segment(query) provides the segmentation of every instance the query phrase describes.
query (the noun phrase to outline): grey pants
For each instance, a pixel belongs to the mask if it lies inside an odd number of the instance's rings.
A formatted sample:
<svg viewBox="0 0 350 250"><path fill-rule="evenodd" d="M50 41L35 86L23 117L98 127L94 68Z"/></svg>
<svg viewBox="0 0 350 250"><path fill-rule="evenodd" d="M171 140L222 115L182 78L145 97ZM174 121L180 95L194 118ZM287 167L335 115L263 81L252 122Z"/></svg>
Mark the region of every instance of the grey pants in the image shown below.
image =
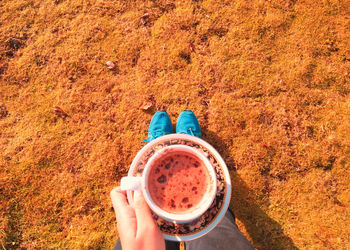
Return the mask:
<svg viewBox="0 0 350 250"><path fill-rule="evenodd" d="M237 249L241 250L250 249L254 249L246 238L240 231L237 226L235 222L235 218L233 214L230 209L226 213L224 217L218 225L206 235L200 238L190 241L185 242L185 246L186 250L233 250ZM166 239L166 250L179 250L179 242L167 241ZM119 238L116 244L113 249L116 250L122 250Z"/></svg>

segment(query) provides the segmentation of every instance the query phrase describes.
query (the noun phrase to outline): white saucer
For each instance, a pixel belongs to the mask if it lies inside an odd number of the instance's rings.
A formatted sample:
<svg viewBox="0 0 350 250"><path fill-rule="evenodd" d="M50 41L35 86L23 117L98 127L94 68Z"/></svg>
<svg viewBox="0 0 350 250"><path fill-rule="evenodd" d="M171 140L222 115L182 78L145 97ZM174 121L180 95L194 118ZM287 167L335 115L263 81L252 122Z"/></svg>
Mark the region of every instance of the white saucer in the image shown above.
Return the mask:
<svg viewBox="0 0 350 250"><path fill-rule="evenodd" d="M158 138L145 145L137 154L132 163L127 176L141 176L144 168L149 158L157 151L164 147L171 145L186 145L194 147L207 157L215 169L217 174L217 182L218 188L216 197L211 206L204 214L194 221L189 223L179 224L168 222L154 215L155 220L163 234L164 239L174 241L187 241L196 239L206 234L214 228L221 220L224 216L229 206L231 195L231 182L229 172L224 161L218 152L209 144L200 138L183 134L170 134ZM132 192L128 190L127 195L130 204L133 204L132 196Z"/></svg>

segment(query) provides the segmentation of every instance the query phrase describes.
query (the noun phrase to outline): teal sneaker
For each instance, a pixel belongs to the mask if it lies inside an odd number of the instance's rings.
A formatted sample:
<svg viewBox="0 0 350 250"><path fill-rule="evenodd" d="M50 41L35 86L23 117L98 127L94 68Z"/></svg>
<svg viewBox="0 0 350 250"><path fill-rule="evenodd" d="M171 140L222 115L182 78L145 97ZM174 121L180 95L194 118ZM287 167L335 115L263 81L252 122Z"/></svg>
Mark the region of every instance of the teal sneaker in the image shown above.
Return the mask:
<svg viewBox="0 0 350 250"><path fill-rule="evenodd" d="M165 112L167 111L157 111L153 116L149 126L148 135L148 139L141 141L144 142L149 142L161 136L173 133L173 131L171 121L169 115Z"/></svg>
<svg viewBox="0 0 350 250"><path fill-rule="evenodd" d="M194 113L190 110L185 110L181 112L178 118L176 126L176 133L188 134L189 135L195 136L200 138L202 137L201 132L200 126L197 118Z"/></svg>

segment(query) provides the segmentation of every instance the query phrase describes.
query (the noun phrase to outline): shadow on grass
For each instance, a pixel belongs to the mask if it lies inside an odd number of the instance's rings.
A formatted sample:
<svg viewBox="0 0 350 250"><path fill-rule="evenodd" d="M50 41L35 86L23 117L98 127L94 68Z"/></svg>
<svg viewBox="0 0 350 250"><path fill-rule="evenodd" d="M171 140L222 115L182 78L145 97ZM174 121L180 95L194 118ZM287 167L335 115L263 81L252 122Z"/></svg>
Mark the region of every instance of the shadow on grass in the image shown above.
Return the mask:
<svg viewBox="0 0 350 250"><path fill-rule="evenodd" d="M236 217L243 223L249 236L251 237L253 246L258 249L297 249L292 240L284 234L282 226L277 222L269 217L259 206L253 199L249 198L250 189L244 181L240 177L235 170L234 161L230 155L227 145L214 133L204 128L202 129L203 139L213 146L222 156L226 163L231 175L232 187L231 207L232 207Z"/></svg>
<svg viewBox="0 0 350 250"><path fill-rule="evenodd" d="M8 216L8 220L7 227L4 231L5 236L3 240L4 244L4 245L1 246L5 249L16 249L20 248L20 246L22 239L22 232L20 229L20 222L23 216L20 206L20 201L17 199L13 199L10 203L7 215Z"/></svg>

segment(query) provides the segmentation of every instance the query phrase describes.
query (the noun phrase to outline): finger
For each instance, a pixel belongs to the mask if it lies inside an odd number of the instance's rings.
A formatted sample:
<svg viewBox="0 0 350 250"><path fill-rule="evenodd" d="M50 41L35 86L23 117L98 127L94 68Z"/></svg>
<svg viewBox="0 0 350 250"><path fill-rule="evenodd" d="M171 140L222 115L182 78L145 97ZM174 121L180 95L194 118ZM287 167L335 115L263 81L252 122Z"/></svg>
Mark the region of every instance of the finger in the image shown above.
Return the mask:
<svg viewBox="0 0 350 250"><path fill-rule="evenodd" d="M123 210L125 210L129 205L128 201L127 200L126 193L125 191L121 191L120 187L116 187L118 188L114 188L110 193L111 198L112 202L117 218L118 220L119 215L122 214L123 214Z"/></svg>
<svg viewBox="0 0 350 250"><path fill-rule="evenodd" d="M111 196L113 206L115 211L116 217L118 224L118 230L120 234L127 231L127 232L133 236L137 235L136 234L136 217L134 209L130 206L127 200L126 193L125 191L121 191L119 186L118 188L113 189L110 194Z"/></svg>
<svg viewBox="0 0 350 250"><path fill-rule="evenodd" d="M156 225L153 218L149 207L145 200L143 195L141 191L135 191L134 198L134 204L135 212L137 220L137 234L144 232L149 229Z"/></svg>

